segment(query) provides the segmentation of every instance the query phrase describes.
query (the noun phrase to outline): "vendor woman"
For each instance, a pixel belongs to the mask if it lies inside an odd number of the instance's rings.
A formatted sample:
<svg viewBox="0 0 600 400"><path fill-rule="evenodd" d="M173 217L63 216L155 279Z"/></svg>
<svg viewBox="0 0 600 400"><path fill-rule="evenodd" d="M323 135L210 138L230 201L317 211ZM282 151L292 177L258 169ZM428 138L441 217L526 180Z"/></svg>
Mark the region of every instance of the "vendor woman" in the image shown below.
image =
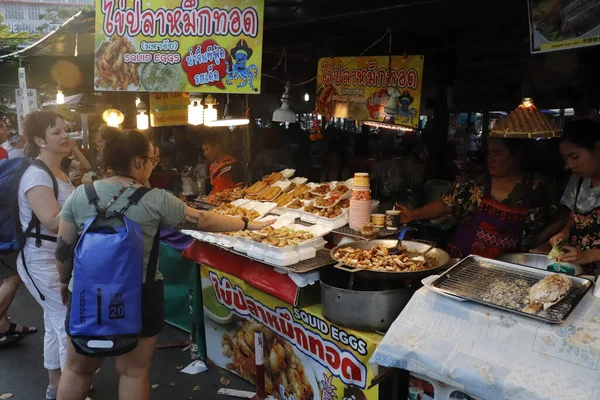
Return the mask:
<svg viewBox="0 0 600 400"><path fill-rule="evenodd" d="M495 258L505 253L526 251L546 241L564 226L564 221L556 221L559 203L555 187L550 181L536 174L529 174L524 171L525 151L525 140L490 138L488 142L487 165L487 172L475 172L459 177L450 191L439 200L416 210L412 210L397 204L398 209L402 211L401 219L404 224L417 220L430 220L453 214L458 223L458 228L448 245L448 250L452 257L462 258L472 254L491 258Z"/></svg>
<svg viewBox="0 0 600 400"><path fill-rule="evenodd" d="M231 189L244 186L245 182L243 169L239 162L225 151L216 137L210 137L205 140L202 146L205 157L212 162L209 169L210 177L210 182L212 189L209 196L223 191L226 189Z"/></svg>
<svg viewBox="0 0 600 400"><path fill-rule="evenodd" d="M565 132L560 144L560 151L565 161L567 168L571 170L573 175L562 197L562 203L571 209L571 216L564 229L550 240L551 244L555 245L560 241L566 244L563 248L564 254L560 260L579 265L600 265L600 125L592 120L579 120L573 122ZM598 268L594 270L588 272L598 274Z"/></svg>

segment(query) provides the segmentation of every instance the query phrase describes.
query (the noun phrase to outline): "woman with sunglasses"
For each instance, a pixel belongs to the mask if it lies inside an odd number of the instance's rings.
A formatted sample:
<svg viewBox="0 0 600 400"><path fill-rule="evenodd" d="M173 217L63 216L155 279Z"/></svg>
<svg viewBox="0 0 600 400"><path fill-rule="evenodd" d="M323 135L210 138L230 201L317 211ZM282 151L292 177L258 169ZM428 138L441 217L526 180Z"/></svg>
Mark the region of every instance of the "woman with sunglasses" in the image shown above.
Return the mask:
<svg viewBox="0 0 600 400"><path fill-rule="evenodd" d="M159 163L154 157L154 148L147 135L135 130L121 131L111 128L104 128L102 150L104 166L113 172L111 177L93 183L99 198L98 204L110 210L122 210L128 202L128 198L140 187L146 185L154 167ZM146 276L153 240L158 228L171 228L219 231L258 230L273 222L257 222L194 210L164 190L152 189L136 204L132 204L125 213L126 217L140 225L144 243L144 277ZM161 273L157 270L153 282L144 283L142 309L142 332L136 348L130 352L116 357L116 368L119 375L119 400L148 400L150 391L149 372L157 338L164 324L164 296ZM62 210L56 254L63 298L66 305L71 295L74 252L74 248L86 222L97 215L96 207L89 202L84 186L75 191ZM69 340L66 368L60 383L58 400L85 400L93 374L103 362L103 358L89 357L77 353Z"/></svg>

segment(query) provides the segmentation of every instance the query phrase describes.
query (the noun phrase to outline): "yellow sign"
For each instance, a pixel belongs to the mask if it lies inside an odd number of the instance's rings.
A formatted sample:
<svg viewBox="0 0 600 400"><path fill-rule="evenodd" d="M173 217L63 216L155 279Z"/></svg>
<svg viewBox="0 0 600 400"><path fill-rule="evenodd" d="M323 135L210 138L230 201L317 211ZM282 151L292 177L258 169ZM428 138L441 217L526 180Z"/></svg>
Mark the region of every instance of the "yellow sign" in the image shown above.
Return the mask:
<svg viewBox="0 0 600 400"><path fill-rule="evenodd" d="M181 92L169 92L165 93L150 93L150 122L152 127L183 125L188 125L188 107L190 103L189 98L184 97Z"/></svg>
<svg viewBox="0 0 600 400"><path fill-rule="evenodd" d="M332 400L352 399L361 400L378 400L378 386L368 389L374 376L368 361L383 336L377 334L354 331L334 325L323 318L320 305L303 308L296 308L257 289L238 278L207 266L201 266L202 292L204 308L207 355L211 362L220 367L228 369L255 384L256 380L254 332L263 331L264 345L265 383L267 392L282 400L311 400L315 399Z"/></svg>
<svg viewBox="0 0 600 400"><path fill-rule="evenodd" d="M171 92L197 92L255 94L260 93L261 80L264 0L97 0L96 4L95 39L95 89L101 91Z"/></svg>
<svg viewBox="0 0 600 400"><path fill-rule="evenodd" d="M329 117L345 118L362 121L366 120L392 122L396 124L414 128L418 127L420 106L423 70L423 56L382 56L378 57L352 57L324 58L320 59L318 67L316 108L319 113Z"/></svg>

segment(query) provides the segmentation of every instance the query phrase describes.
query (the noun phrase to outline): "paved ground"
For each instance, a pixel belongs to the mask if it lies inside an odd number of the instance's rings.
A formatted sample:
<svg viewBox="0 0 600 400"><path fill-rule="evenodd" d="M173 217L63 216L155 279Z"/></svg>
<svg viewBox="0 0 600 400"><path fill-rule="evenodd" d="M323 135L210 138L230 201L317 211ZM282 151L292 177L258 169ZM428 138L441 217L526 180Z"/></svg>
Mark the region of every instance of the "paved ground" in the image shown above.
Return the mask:
<svg viewBox="0 0 600 400"><path fill-rule="evenodd" d="M9 311L14 321L37 327L41 332L31 335L16 345L5 349L0 349L0 394L11 393L15 396L10 400L43 400L47 383L47 374L43 367L43 322L41 309L22 285L18 294ZM206 400L227 399L215 393L221 387L220 378L224 376L231 381L229 388L248 390L254 389L251 385L231 374L212 368L201 374L192 376L181 373L177 368L189 364L189 354L178 349L157 350L153 363L151 375L151 382L160 386L152 391L151 400L175 400L200 399ZM113 362L106 362L94 379L94 390L90 396L93 400L117 400L117 379ZM161 335L159 343L183 340L188 336L180 330L167 326ZM201 386L201 391L196 393L192 390L195 385ZM175 383L176 387L170 387L168 383Z"/></svg>

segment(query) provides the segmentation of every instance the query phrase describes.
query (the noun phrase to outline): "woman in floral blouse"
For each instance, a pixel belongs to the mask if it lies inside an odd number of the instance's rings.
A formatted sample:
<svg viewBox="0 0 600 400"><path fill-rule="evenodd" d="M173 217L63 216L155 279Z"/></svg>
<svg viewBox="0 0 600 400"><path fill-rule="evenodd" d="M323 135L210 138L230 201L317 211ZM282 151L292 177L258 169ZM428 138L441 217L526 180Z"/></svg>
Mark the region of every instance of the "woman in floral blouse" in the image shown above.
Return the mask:
<svg viewBox="0 0 600 400"><path fill-rule="evenodd" d="M550 240L551 244L555 245L560 241L569 244L563 247L564 255L560 260L580 265L599 264L600 260L600 125L592 120L580 120L572 123L561 140L560 150L568 168L572 171L573 175L562 197L562 203L572 210L571 217L563 230Z"/></svg>
<svg viewBox="0 0 600 400"><path fill-rule="evenodd" d="M551 181L539 175L525 173L522 167L524 156L524 141L515 139L490 138L488 142L487 172L471 172L458 178L451 190L439 200L416 210L397 205L402 212L402 223L408 223L415 220L426 220L439 218L446 215L454 215L458 224L457 231L448 244L448 250L453 257L461 258L472 254L492 258L496 258L507 252L517 252L529 250L544 242L564 225L564 221L551 223L558 218L559 192Z"/></svg>

